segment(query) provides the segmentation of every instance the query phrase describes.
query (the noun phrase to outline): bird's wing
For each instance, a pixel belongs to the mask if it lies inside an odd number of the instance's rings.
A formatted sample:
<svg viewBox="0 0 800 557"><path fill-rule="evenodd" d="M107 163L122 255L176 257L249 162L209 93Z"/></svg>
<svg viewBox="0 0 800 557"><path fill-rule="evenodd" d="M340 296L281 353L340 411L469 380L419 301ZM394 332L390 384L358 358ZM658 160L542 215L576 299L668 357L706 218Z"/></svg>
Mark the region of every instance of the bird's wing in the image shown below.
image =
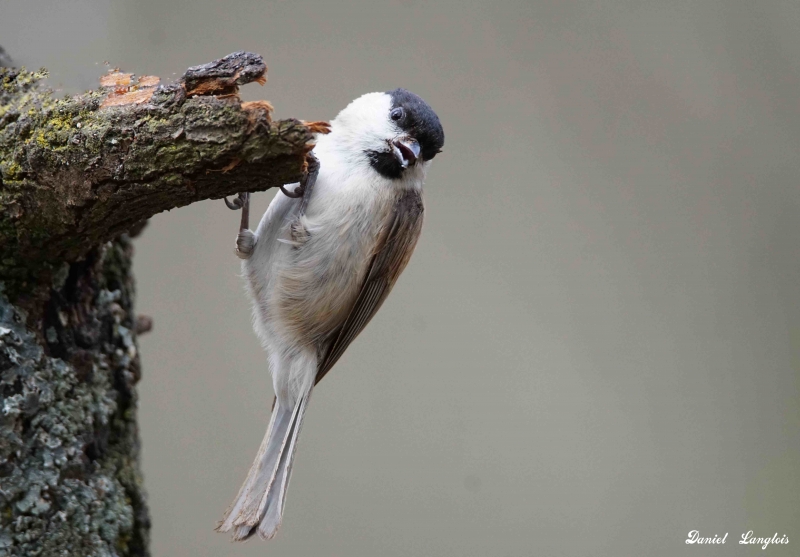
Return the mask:
<svg viewBox="0 0 800 557"><path fill-rule="evenodd" d="M423 220L423 204L420 192L410 190L403 193L396 201L387 225L378 243L378 247L369 266L359 293L353 306L342 326L333 334L323 352L323 356L316 377L317 384L339 359L349 345L365 327L380 307L408 262L415 247L420 234Z"/></svg>

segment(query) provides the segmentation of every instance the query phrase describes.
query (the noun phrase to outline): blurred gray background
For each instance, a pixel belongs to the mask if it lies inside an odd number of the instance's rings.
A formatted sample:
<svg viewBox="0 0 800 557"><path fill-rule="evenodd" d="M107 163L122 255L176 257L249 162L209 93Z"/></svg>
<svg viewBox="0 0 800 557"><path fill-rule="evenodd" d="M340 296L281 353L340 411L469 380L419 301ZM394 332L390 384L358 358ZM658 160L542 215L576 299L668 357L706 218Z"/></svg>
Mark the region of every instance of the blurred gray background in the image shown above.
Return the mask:
<svg viewBox="0 0 800 557"><path fill-rule="evenodd" d="M760 555L761 548L738 545L742 532L787 535L791 544L767 548L770 555L797 555L800 547L800 152L800 4L795 1L733 2L728 0L539 2L333 2L241 0L0 1L0 44L22 65L51 68L50 84L68 93L94 87L106 61L127 71L176 79L186 68L241 49L262 53L269 67L267 87L247 86L242 96L273 101L277 116L329 120L352 99L366 92L403 86L421 95L438 111L446 132L445 151L434 162L427 186L427 224L417 253L381 312L315 392L301 441L283 529L276 541L232 545L212 528L239 488L266 428L272 396L265 358L251 329L249 310L232 247L239 218L217 200L156 216L137 242L138 311L154 317L155 331L141 339L140 421L155 556L356 556L705 555L710 549L684 544L690 529L708 536L730 533L720 555ZM255 195L255 212L261 215L273 193Z"/></svg>

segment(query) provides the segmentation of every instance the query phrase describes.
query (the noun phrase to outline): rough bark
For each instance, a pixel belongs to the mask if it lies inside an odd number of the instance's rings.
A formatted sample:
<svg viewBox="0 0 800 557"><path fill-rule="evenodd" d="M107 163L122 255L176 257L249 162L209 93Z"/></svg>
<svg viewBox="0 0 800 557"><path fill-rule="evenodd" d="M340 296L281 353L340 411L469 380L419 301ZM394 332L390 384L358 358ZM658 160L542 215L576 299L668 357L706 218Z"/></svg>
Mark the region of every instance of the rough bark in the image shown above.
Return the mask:
<svg viewBox="0 0 800 557"><path fill-rule="evenodd" d="M158 87L156 78L115 72L103 77L101 89L58 101L38 83L45 73L0 67L0 556L112 556L147 555L149 522L139 465L135 385L141 375L137 350L130 238L152 214L205 199L261 190L300 180L315 133L327 131L324 123L309 124L294 119L272 122L269 102L241 103L237 87L251 81L264 82L266 69L259 55L235 53L220 60L188 70L179 83Z"/></svg>

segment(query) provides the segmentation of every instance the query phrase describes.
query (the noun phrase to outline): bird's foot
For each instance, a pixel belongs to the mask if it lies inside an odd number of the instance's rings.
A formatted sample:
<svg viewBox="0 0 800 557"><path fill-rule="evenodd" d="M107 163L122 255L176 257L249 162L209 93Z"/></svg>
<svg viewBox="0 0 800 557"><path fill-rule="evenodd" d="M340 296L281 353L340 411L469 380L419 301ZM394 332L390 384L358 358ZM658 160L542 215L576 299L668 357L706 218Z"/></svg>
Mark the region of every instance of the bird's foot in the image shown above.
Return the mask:
<svg viewBox="0 0 800 557"><path fill-rule="evenodd" d="M303 175L299 184L293 191L289 191L285 186L280 186L281 191L288 197L294 199L302 197L301 208L300 212L303 213L307 205L310 194L319 173L320 167L319 161L313 153L308 153L303 165Z"/></svg>
<svg viewBox="0 0 800 557"><path fill-rule="evenodd" d="M257 239L254 233L248 229L241 229L238 234L236 240L235 254L241 259L249 259L254 251Z"/></svg>
<svg viewBox="0 0 800 557"><path fill-rule="evenodd" d="M249 230L249 219L250 195L247 191L239 194L232 202L224 198L227 207L233 210L242 210L240 226L236 241L235 254L242 259L249 259L253 252L257 239L254 233Z"/></svg>
<svg viewBox="0 0 800 557"><path fill-rule="evenodd" d="M242 209L245 204L249 201L249 193L239 193L233 201L228 201L227 197L223 198L226 205L229 209L234 210L238 210Z"/></svg>
<svg viewBox="0 0 800 557"><path fill-rule="evenodd" d="M280 186L280 190L288 197L294 199L302 197L304 193L305 189L301 182L298 187L294 191L290 191L283 185Z"/></svg>

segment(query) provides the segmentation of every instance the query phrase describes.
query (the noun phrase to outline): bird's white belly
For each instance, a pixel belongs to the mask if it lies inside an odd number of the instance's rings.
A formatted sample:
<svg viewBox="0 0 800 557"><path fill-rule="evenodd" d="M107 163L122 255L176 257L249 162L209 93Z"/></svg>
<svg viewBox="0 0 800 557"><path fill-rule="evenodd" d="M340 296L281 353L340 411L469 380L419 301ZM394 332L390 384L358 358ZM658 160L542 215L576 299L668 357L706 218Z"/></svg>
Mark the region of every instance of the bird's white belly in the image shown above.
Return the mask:
<svg viewBox="0 0 800 557"><path fill-rule="evenodd" d="M281 322L283 331L293 336L297 343L303 345L317 344L337 328L346 318L354 303L364 279L380 233L389 216L393 195L376 190L374 195L348 196L344 190L316 199L321 203L335 203L338 211L327 210L322 214L331 216L322 220L312 204L306 214L288 228L291 246L278 270L272 295L273 318Z"/></svg>

